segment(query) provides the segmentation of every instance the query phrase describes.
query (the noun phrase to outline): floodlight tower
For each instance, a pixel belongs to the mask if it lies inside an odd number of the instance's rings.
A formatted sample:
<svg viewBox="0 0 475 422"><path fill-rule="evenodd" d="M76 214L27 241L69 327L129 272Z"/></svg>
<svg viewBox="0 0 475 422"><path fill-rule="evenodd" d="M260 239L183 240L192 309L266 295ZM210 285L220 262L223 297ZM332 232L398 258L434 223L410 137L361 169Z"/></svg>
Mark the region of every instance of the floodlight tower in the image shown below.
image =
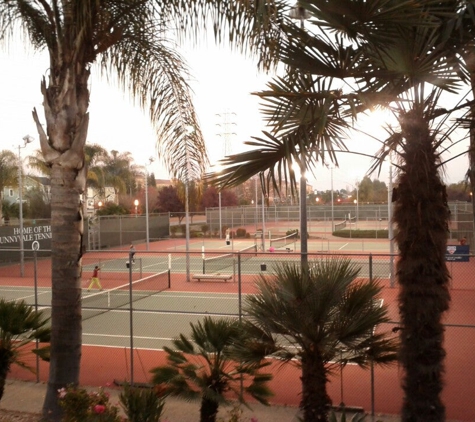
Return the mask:
<svg viewBox="0 0 475 422"><path fill-rule="evenodd" d="M232 151L232 144L231 146L232 138L237 134L232 131L232 127L237 125L236 124L233 119L236 117L236 113L232 112L228 109L226 109L220 114L215 115L220 118L221 122L216 125L220 128L220 132L216 135L223 139L223 152L222 159L230 155ZM221 190L218 190L219 221L219 238L222 239L222 225L221 194Z"/></svg>

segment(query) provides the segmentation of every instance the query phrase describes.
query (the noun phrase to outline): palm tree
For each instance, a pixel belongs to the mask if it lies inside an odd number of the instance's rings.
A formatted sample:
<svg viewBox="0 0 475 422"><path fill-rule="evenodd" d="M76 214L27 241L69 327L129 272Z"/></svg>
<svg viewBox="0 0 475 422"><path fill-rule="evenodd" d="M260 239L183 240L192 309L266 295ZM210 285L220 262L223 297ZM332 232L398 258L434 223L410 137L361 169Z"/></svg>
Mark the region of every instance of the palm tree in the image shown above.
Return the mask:
<svg viewBox="0 0 475 422"><path fill-rule="evenodd" d="M396 342L375 328L388 320L386 306L380 306L378 298L381 288L376 280L357 280L360 269L348 258L340 258L309 262L309 270L293 263L285 263L277 267L271 276L260 275L257 281L257 294L246 296L244 310L249 315L247 329L249 337L240 350L241 359L250 362L267 357L272 357L301 367L302 395L300 406L305 422L327 420L331 402L326 389L329 374L343 364L352 363L367 367L372 363L388 364L396 360Z"/></svg>
<svg viewBox="0 0 475 422"><path fill-rule="evenodd" d="M249 366L241 366L235 361L233 352L236 344L243 341L243 332L239 320L227 318L217 319L207 317L195 324L191 323L191 335L189 339L182 334L173 341L174 348L164 347L168 355L168 365L152 369L153 382L163 389L164 395L173 395L189 399L201 399L200 422L215 422L220 404L227 404L231 393L242 401L240 386L244 382L246 386L244 390L260 402L267 404L267 399L271 394L265 383L271 378L268 374L262 374L257 371L263 365Z"/></svg>
<svg viewBox="0 0 475 422"><path fill-rule="evenodd" d="M0 43L15 42L20 30L35 50L46 50L50 60L49 67L41 81L44 109L44 127L36 108L32 114L38 130L43 157L51 168L52 224L52 330L50 374L43 412L46 420L60 420L61 412L57 399L58 389L78 382L81 352L81 265L84 218L79 196L84 192L87 168L84 152L89 122L89 77L96 62L104 76L114 76L122 88L129 91L148 114L156 129L158 151L172 177L199 177L207 163L205 147L187 82L188 72L173 43L167 38L172 32L195 41L201 27L211 25L216 40L228 42L248 53L259 55L261 68L267 68L276 61L274 51L279 48L280 1L240 2L197 0L180 1L174 0L91 0L75 1L43 0L35 2L20 0L0 0Z"/></svg>
<svg viewBox="0 0 475 422"><path fill-rule="evenodd" d="M408 1L398 2L343 0L328 2L316 0L298 2L310 13L310 22L320 29L314 33L295 26L288 26L289 42L283 46L282 60L290 67L288 75L274 80L267 91L258 94L264 99L264 111L274 130L250 143L257 149L230 157L224 163L228 168L213 178L222 185L228 186L240 184L252 174L268 170L266 182L278 185L284 177L294 178L288 164L293 161L300 164L302 155L306 158L305 167L309 168L317 161L336 160L336 151L348 151L343 138L357 114L373 107L392 105L401 127L384 142L374 169L389 157L397 162L399 174L394 220L398 228L397 242L400 252L397 269L400 292L401 338L402 346L400 358L404 372L403 388L405 395L402 414L406 421L442 421L446 417L440 394L443 383L444 357L442 316L449 306L448 276L444 254L448 233L448 211L445 189L440 177L440 147L448 135L439 132L437 118L449 113L436 107L442 92L456 92L459 77L448 50L439 35L447 20L456 14L455 2Z"/></svg>
<svg viewBox="0 0 475 422"><path fill-rule="evenodd" d="M2 150L0 153L0 204L4 203L3 202L3 195L5 187L10 186L16 186L18 183L18 171L17 158L14 153L8 150ZM0 222L2 218L2 206L0 206Z"/></svg>
<svg viewBox="0 0 475 422"><path fill-rule="evenodd" d="M87 177L86 186L96 188L101 196L104 197L105 187L105 178L104 169L102 164L104 159L108 154L106 150L98 144L85 144L85 154L87 169Z"/></svg>
<svg viewBox="0 0 475 422"><path fill-rule="evenodd" d="M32 352L45 360L49 360L49 345L31 349L28 347L30 343L36 340L42 343L50 341L50 329L48 326L49 320L40 312L35 311L34 308L28 305L23 301L11 301L1 298L0 301L0 399L3 397L6 378L10 369L13 364L32 370L25 359L25 355Z"/></svg>
<svg viewBox="0 0 475 422"><path fill-rule="evenodd" d="M50 166L47 164L43 157L42 151L38 149L39 150L35 150L34 155L28 156L28 163L29 167L37 171L46 176L50 176L51 170Z"/></svg>

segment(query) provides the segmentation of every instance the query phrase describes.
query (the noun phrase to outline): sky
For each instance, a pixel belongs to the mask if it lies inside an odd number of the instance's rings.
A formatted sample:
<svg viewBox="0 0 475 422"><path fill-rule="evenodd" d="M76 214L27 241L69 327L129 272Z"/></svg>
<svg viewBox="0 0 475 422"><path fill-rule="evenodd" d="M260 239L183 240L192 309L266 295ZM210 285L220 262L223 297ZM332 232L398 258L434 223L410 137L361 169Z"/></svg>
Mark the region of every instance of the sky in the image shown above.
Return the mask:
<svg viewBox="0 0 475 422"><path fill-rule="evenodd" d="M190 68L193 78L190 82L194 93L194 99L200 124L205 138L211 164L224 157L223 132L224 115L227 114L233 134L230 138L228 153L238 153L247 149L243 142L251 140L251 136L260 136L265 127L259 111L259 99L250 93L265 89L272 76L258 73L256 63L240 54L216 47L210 41L207 45L182 50ZM34 141L21 150L22 157L32 154L39 146L37 131L30 113L36 106L40 119L44 122L40 84L42 76L46 74L48 67L47 55L26 51L22 44L16 44L8 49L0 49L0 135L1 149L10 149L18 153L18 147L23 145L22 138L27 134L33 136ZM110 151L114 149L120 152L131 152L136 164L145 166L151 156L155 156L155 134L145 113L129 99L128 95L98 77L92 70L91 81L90 120L88 143L98 143ZM307 177L314 190L329 190L332 184L334 189L352 189L367 173L371 164L371 159L349 154L339 154L339 167L331 169L323 167L316 168L313 175L308 172ZM468 164L468 159L464 156L449 162L444 177L447 183L455 183L463 180ZM385 133L381 126L388 115L378 114L361 119L359 126L377 138L384 139ZM349 149L372 155L379 149L379 142L356 135L346 142ZM147 168L158 178L168 178L168 174L162 164L157 160ZM468 141L463 141L443 156L448 159L467 149ZM370 177L389 183L389 164L384 164L380 175L374 174Z"/></svg>

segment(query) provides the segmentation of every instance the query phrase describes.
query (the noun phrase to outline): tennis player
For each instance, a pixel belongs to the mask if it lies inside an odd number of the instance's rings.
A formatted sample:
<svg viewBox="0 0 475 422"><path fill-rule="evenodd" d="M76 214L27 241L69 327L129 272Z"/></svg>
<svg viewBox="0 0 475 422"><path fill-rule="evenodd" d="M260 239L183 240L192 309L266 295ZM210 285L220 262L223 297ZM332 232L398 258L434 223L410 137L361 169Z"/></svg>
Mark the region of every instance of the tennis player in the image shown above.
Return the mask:
<svg viewBox="0 0 475 422"><path fill-rule="evenodd" d="M92 276L90 280L90 283L88 288L87 291L91 291L89 290L95 285L97 285L98 289L103 290L98 274L100 269L99 266L96 265L94 268Z"/></svg>

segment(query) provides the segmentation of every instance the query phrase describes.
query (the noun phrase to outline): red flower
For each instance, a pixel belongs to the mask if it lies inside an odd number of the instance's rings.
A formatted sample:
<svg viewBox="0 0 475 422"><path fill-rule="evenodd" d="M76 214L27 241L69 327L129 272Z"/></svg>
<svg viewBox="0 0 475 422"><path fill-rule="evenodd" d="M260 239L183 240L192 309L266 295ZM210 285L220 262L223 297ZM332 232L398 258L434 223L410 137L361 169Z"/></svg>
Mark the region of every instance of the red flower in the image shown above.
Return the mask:
<svg viewBox="0 0 475 422"><path fill-rule="evenodd" d="M99 404L98 404L94 406L94 412L97 414L101 414L105 412L106 408L106 406Z"/></svg>

